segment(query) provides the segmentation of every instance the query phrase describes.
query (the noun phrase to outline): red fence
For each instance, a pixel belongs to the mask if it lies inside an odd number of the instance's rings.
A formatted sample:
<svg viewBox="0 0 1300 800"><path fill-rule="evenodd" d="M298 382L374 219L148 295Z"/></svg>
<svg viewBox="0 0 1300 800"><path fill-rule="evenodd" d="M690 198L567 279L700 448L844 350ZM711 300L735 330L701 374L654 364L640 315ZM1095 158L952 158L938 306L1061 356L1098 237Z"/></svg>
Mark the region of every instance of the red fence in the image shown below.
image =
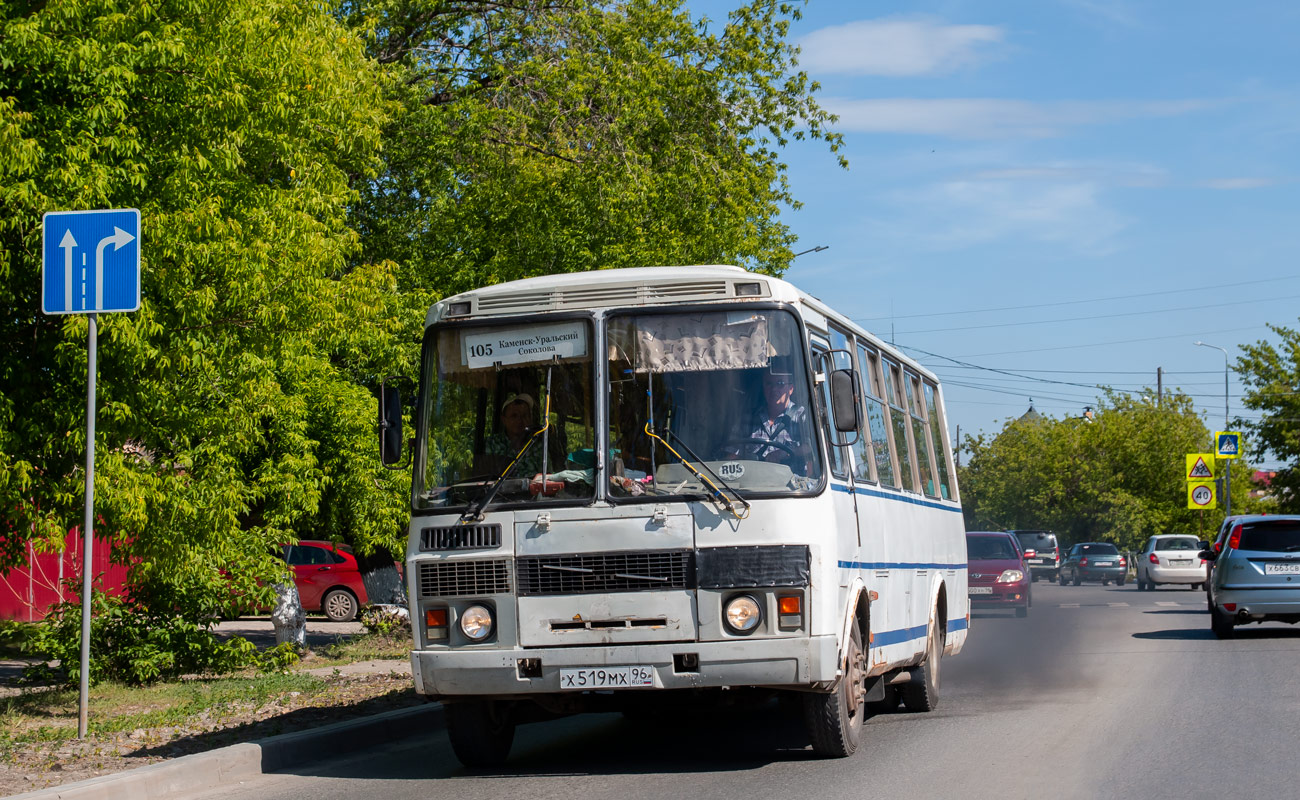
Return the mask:
<svg viewBox="0 0 1300 800"><path fill-rule="evenodd" d="M0 574L0 619L34 621L43 619L53 604L64 600L75 600L78 594L68 590L64 582L69 579L75 579L76 585L80 586L82 562L82 542L80 528L74 528L67 536L62 553L38 553L29 543L27 549L27 565ZM94 576L94 590L120 595L127 573L126 567L110 563L110 544L96 535L92 556L92 572Z"/></svg>

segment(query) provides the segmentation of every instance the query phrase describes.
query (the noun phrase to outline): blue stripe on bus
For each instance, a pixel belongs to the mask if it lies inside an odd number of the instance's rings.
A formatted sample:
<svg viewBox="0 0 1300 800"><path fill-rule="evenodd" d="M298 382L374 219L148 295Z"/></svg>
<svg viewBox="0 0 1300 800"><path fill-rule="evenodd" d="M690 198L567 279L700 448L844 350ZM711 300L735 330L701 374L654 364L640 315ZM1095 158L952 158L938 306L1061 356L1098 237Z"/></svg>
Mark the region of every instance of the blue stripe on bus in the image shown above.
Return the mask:
<svg viewBox="0 0 1300 800"><path fill-rule="evenodd" d="M838 561L838 567L852 569L967 569L967 563L946 564L942 563L898 562L872 562Z"/></svg>
<svg viewBox="0 0 1300 800"><path fill-rule="evenodd" d="M831 483L831 490L846 493L853 493L906 503L953 512L960 513L962 509L958 506L947 505L936 501L930 501L901 494L863 487L855 487L851 490L847 484Z"/></svg>
<svg viewBox="0 0 1300 800"><path fill-rule="evenodd" d="M926 638L928 625L921 625L915 627L903 629L872 633L872 647L881 647ZM949 621L947 628L947 633L968 629L968 621L964 618Z"/></svg>

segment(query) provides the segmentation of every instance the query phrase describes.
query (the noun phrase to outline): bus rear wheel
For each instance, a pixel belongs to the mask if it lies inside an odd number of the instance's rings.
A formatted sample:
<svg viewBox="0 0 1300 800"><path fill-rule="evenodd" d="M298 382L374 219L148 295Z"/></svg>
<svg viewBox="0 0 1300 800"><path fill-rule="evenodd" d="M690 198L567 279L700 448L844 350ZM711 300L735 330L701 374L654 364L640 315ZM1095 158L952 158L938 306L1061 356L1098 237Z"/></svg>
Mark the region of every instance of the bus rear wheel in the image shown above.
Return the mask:
<svg viewBox="0 0 1300 800"><path fill-rule="evenodd" d="M860 742L865 714L865 692L866 664L859 628L856 622L851 626L850 638L846 651L844 674L835 691L828 694L804 694L804 708L805 726L815 752L826 757L847 757L855 752Z"/></svg>
<svg viewBox="0 0 1300 800"><path fill-rule="evenodd" d="M944 637L943 627L936 616L936 624L931 627L927 639L925 661L911 671L911 680L901 685L902 701L909 711L920 712L929 712L937 708L939 700L940 676L940 665L943 648L942 641Z"/></svg>
<svg viewBox="0 0 1300 800"><path fill-rule="evenodd" d="M449 738L454 752L464 766L474 768L485 768L499 766L507 759L512 745L516 726L512 707L507 703L485 700L446 703L445 718Z"/></svg>

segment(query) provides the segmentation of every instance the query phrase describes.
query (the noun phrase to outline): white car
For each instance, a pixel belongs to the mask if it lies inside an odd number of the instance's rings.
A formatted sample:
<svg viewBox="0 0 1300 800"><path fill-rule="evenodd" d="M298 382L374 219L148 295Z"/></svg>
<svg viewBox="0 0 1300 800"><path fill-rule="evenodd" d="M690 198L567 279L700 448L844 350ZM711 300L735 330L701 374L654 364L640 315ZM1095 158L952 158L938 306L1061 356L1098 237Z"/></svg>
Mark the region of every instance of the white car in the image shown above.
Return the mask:
<svg viewBox="0 0 1300 800"><path fill-rule="evenodd" d="M1136 560L1136 581L1138 590L1150 590L1161 584L1172 584L1187 585L1194 589L1204 586L1208 576L1207 562L1198 555L1207 545L1191 535L1158 535L1150 537L1143 551Z"/></svg>

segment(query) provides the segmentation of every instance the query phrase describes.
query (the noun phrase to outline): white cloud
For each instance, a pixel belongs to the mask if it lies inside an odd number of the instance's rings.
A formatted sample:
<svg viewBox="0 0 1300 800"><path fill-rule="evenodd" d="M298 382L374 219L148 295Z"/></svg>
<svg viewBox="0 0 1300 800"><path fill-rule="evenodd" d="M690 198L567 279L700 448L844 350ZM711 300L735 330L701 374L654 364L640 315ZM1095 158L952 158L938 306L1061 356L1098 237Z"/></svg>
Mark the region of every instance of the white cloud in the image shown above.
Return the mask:
<svg viewBox="0 0 1300 800"><path fill-rule="evenodd" d="M977 63L982 58L984 47L1003 41L1003 32L999 27L984 25L946 25L937 19L892 17L874 20L863 20L817 30L798 40L801 47L800 66L813 74L839 74L893 76L912 76L944 73Z"/></svg>
<svg viewBox="0 0 1300 800"><path fill-rule="evenodd" d="M1093 255L1109 253L1116 248L1116 238L1131 222L1104 204L1100 184L1090 181L1044 181L963 179L944 182L919 191L900 193L891 199L892 219L873 219L871 236L907 241L909 247L921 245L933 250L950 251L994 243L1017 242L1042 244Z"/></svg>
<svg viewBox="0 0 1300 800"><path fill-rule="evenodd" d="M836 128L843 132L918 134L970 139L993 138L1043 138L1061 135L1067 128L1116 122L1128 119L1176 116L1207 108L1211 103L1200 100L1135 102L1131 101L1034 103L1025 101L979 98L955 99L884 98L880 99L824 98L823 106L840 117Z"/></svg>
<svg viewBox="0 0 1300 800"><path fill-rule="evenodd" d="M1264 178L1234 177L1236 178L1224 178L1207 180L1201 183L1203 187L1220 190L1238 190L1260 188L1276 185L1277 181L1272 179Z"/></svg>

